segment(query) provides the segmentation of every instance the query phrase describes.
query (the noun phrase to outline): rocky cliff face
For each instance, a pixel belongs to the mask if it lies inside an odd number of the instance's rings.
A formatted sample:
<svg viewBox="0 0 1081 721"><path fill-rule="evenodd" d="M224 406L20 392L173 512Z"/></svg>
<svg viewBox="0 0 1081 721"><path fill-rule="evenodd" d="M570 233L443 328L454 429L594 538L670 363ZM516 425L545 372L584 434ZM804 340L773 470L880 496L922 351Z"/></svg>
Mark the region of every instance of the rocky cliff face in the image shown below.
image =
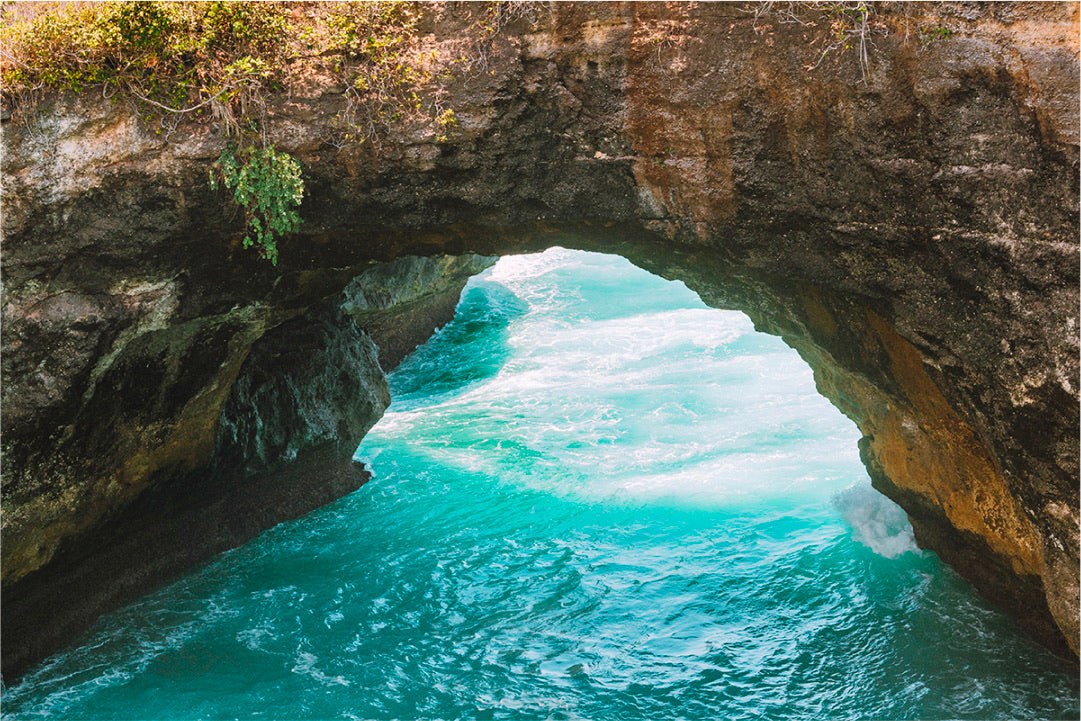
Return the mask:
<svg viewBox="0 0 1081 721"><path fill-rule="evenodd" d="M328 503L359 487L368 475L350 461L353 450L391 402L384 371L453 314L455 303L467 279L495 261L468 255L450 258L406 257L359 272L346 289L326 301L299 307L277 306L274 311L287 319L269 328L263 308L252 306L182 324L180 329L135 326L109 341L114 351L96 359L80 398L70 399L69 425L37 443L52 446L5 468L5 570L4 665L9 672L48 653L88 626L102 611L219 552L243 543L265 528ZM19 450L31 444L20 434L34 431L13 423L5 448ZM5 352L20 358L24 325L16 324ZM399 349L398 358L383 358L366 328L389 347ZM51 382L52 367L44 364L26 384ZM83 328L59 330L61 342ZM354 319L358 306L370 307L367 316Z"/></svg>
<svg viewBox="0 0 1081 721"><path fill-rule="evenodd" d="M110 603L192 560L168 549L211 533L225 516L250 530L357 484L314 480L341 465L387 400L380 376L334 378L336 368L394 362L447 314L475 260L373 268L403 257L512 253L558 245L618 253L659 274L684 280L712 305L746 310L761 329L780 335L812 364L820 390L861 427L861 454L877 487L907 509L921 544L931 547L1054 649L1078 649L1078 5L1070 3L907 4L877 18L866 74L850 52L821 56L826 25L787 23L737 4L567 3L539 7L503 29L472 67L443 88L462 125L448 141L405 128L379 145L330 145L332 117L344 101L329 79L300 64L292 86L271 101L268 132L278 147L302 159L309 184L301 231L282 245L278 269L238 247L241 224L206 178L223 142L208 125L182 125L165 137L143 128L129 110L89 94L50 98L31 116L4 124L3 547L5 670L10 671L47 652ZM424 22L427 44L453 54L477 6L433 3ZM141 534L159 534L155 552L134 563L128 590L114 593L108 573ZM46 634L31 611L46 597L67 621ZM255 492L277 511L227 503ZM949 27L949 39L921 42L920 28ZM56 589L89 588L75 604ZM413 297L393 304L386 295L404 287Z"/></svg>

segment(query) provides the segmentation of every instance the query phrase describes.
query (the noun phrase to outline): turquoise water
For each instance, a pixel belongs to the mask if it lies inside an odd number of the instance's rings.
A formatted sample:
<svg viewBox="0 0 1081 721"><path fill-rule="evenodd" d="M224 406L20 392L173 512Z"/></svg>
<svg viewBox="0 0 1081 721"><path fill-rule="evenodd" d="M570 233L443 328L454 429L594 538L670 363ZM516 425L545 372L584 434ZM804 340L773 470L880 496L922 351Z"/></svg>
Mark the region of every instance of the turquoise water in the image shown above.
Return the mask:
<svg viewBox="0 0 1081 721"><path fill-rule="evenodd" d="M815 392L809 368L777 339L755 333L742 314L706 309L686 287L648 275L619 258L554 249L538 256L506 258L469 284L456 318L391 377L395 403L357 451L376 477L353 495L294 522L284 523L163 589L103 618L83 640L43 664L3 694L3 718L112 719L812 719L1079 718L1077 674L1027 640L931 554L917 551L903 513L872 490L856 455L857 430Z"/></svg>

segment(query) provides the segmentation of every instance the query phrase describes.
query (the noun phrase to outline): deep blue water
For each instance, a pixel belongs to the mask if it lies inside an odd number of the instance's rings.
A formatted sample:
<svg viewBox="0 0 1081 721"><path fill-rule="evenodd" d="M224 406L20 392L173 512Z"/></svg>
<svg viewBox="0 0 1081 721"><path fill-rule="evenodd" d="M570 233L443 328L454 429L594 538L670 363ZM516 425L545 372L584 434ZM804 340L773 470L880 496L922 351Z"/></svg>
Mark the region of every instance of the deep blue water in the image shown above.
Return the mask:
<svg viewBox="0 0 1081 721"><path fill-rule="evenodd" d="M816 393L808 367L776 338L755 333L745 315L707 309L689 290L636 269L622 258L554 249L538 256L508 258L469 283L455 319L392 374L393 406L356 452L376 474L366 487L330 506L279 527L103 619L84 639L45 663L3 694L3 718L112 719L578 719L904 719L1079 718L1077 673L1033 644L931 554L917 550L902 512L872 490L857 457L855 427Z"/></svg>

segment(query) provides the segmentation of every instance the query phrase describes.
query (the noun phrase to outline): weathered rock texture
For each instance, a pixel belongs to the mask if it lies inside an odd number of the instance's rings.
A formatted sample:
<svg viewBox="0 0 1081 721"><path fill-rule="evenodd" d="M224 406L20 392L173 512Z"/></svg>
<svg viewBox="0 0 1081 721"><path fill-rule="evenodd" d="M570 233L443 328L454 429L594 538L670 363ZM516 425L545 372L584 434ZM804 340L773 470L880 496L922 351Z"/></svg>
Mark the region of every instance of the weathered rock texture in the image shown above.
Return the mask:
<svg viewBox="0 0 1081 721"><path fill-rule="evenodd" d="M367 328L390 364L449 312L458 291L421 269L370 271L368 290L342 302L339 293L372 264L412 256L515 253L558 245L618 253L659 274L684 280L712 305L745 310L761 329L780 335L812 365L820 390L861 427L861 454L877 487L907 509L920 542L933 549L1049 646L1067 655L1078 651L1078 5L1074 3L900 4L879 17L866 78L852 54L831 53L818 66L826 26L754 18L753 7L726 3L555 3L506 27L444 92L462 123L447 143L408 128L377 145L331 147L332 117L343 101L329 79L299 64L294 85L270 102L269 136L304 162L309 190L301 232L283 244L277 270L238 246L240 221L206 178L223 144L210 125L183 125L165 138L143 128L128 110L91 95L52 98L25 124L4 124L3 487L4 669L14 671L77 630L77 621L49 635L32 629L35 598L69 606L68 595L47 595L144 533L173 527L168 549L206 531L199 523L169 525L248 488L262 494L276 476L301 484L317 468L342 463L386 397L362 410L342 401L359 381L334 385L334 369L373 353L351 323ZM426 42L453 58L478 5L427 5ZM423 288L427 301L386 312L378 289ZM106 600L80 601L82 621L117 599L102 575L84 584ZM952 37L929 44L919 41L920 27L949 27ZM152 583L167 549L132 573ZM231 512L238 524L263 513L248 507ZM313 380L304 389L290 388L289 377ZM379 378L360 382L371 398Z"/></svg>
<svg viewBox="0 0 1081 721"><path fill-rule="evenodd" d="M384 373L398 360L380 360L366 323L402 355L453 316L455 302L467 280L495 260L470 256L450 258L407 257L360 272L344 292L304 310L278 306L278 316L294 316L267 330L267 315L252 307L197 322L182 334L137 327L115 352L95 361L109 366L77 402L75 427L53 444L86 455L81 468L61 465L64 459L31 460L18 476L5 467L5 567L15 570L28 550L48 556L4 591L4 668L14 669L57 648L85 628L104 610L219 552L237 546L264 529L328 503L359 487L368 475L350 461L354 449L391 401ZM56 496L31 484L33 471L58 468L65 476ZM372 297L379 303L354 321L355 308L372 306ZM174 453L184 453L188 463L174 464ZM137 448L134 462L123 457L131 447ZM37 502L20 502L28 491ZM381 328L395 320L394 330Z"/></svg>

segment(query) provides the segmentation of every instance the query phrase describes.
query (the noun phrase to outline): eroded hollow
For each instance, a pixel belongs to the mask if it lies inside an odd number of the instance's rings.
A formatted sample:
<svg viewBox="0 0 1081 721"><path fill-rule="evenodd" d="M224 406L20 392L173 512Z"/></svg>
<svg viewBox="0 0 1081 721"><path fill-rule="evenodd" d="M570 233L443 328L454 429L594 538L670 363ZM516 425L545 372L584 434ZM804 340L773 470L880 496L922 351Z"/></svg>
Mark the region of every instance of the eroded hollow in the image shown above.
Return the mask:
<svg viewBox="0 0 1081 721"><path fill-rule="evenodd" d="M604 717L799 718L825 715L946 718L968 713L1058 716L1076 711L1076 679L1022 636L931 555L917 551L902 513L871 490L855 449L860 433L815 391L809 367L775 337L755 333L745 315L707 309L687 287L641 272L618 257L553 250L539 256L510 258L469 282L454 321L399 367L390 380L395 402L357 450L377 474L362 490L302 520L286 523L203 570L105 619L87 643L59 656L8 694L9 708L43 709L74 716L132 708L163 717L205 696L205 715L234 715L258 703L290 716L334 717L344 710L363 718ZM83 677L72 695L70 673L100 667Z"/></svg>

